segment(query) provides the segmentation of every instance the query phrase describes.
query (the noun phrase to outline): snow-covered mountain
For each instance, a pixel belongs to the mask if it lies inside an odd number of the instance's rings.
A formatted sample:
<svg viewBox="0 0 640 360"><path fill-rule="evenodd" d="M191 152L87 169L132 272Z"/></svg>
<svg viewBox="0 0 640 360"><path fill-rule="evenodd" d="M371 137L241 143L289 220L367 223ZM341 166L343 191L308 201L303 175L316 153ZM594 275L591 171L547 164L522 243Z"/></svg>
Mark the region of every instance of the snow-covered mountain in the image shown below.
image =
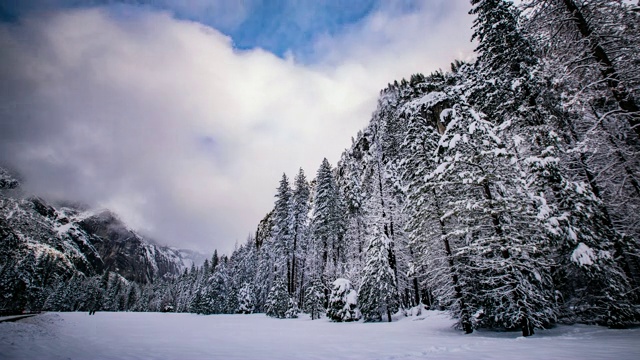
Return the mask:
<svg viewBox="0 0 640 360"><path fill-rule="evenodd" d="M141 284L150 283L158 279L176 276L193 264L200 265L206 256L192 250L181 250L155 244L132 230L110 210L90 211L77 206L56 206L38 197L18 198L8 194L7 189L16 189L20 183L5 170L0 168L0 287L4 290L0 295L0 308L22 308L24 304L41 303L58 282L76 276L96 276L108 271L117 273L126 279Z"/></svg>

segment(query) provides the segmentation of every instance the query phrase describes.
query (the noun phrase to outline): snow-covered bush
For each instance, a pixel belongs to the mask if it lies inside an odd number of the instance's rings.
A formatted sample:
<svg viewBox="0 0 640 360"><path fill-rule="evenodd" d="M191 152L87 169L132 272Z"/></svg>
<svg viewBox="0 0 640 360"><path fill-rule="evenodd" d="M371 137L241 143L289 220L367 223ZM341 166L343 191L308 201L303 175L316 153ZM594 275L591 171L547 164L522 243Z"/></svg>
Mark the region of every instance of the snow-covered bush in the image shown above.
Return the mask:
<svg viewBox="0 0 640 360"><path fill-rule="evenodd" d="M360 313L357 308L358 300L357 291L352 286L351 281L341 278L333 282L332 290L329 298L329 302L327 311L327 315L331 320L339 322L356 321L360 319Z"/></svg>
<svg viewBox="0 0 640 360"><path fill-rule="evenodd" d="M253 287L250 283L244 283L239 292L238 293L238 306L237 313L245 314L249 314L253 312L255 308L255 297Z"/></svg>

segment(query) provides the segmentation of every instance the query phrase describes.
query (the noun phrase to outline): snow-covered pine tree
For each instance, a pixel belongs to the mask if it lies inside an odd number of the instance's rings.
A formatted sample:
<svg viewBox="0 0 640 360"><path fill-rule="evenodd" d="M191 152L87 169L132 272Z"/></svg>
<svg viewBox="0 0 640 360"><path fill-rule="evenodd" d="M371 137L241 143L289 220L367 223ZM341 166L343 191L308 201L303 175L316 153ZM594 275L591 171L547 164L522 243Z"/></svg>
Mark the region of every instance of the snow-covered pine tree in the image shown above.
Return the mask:
<svg viewBox="0 0 640 360"><path fill-rule="evenodd" d="M455 95L459 88L451 88L455 92L451 96L456 102L452 109L446 111L450 119L440 141L437 153L439 165L429 176L436 186L446 187L449 191L466 194L465 198L452 200L443 210L456 216L458 223L457 235L466 244L458 251L469 261L463 265L474 271L470 274L475 294L468 305L485 315L477 318L477 326L486 327L521 328L524 336L533 335L533 328L541 328L555 320L555 310L548 267L548 243L538 223L536 207L528 195L521 175L513 165L514 156L509 152L502 137L508 128L508 122L499 126L491 124L465 102L463 94Z"/></svg>
<svg viewBox="0 0 640 360"><path fill-rule="evenodd" d="M640 148L637 137L638 127L632 129L634 117L621 101L630 105L640 97L640 80L633 59L637 59L640 51L640 40L637 34L639 14L631 10L629 2L591 0L578 2L561 0L538 0L525 2L532 11L526 24L540 36L545 45L543 60L565 112L560 120L573 157L564 158L571 161L567 167L579 171L578 175L581 180L588 184L591 191L599 200L603 219L614 232L627 234L615 241L615 260L636 288L640 282L640 264L637 246L640 235L640 165L637 154Z"/></svg>
<svg viewBox="0 0 640 360"><path fill-rule="evenodd" d="M618 108L625 113L623 119L627 121L630 129L635 132L636 138L640 141L640 109L637 98L638 92L638 73L632 70L636 65L629 61L629 57L637 59L638 51L638 36L632 32L638 29L637 22L639 17L630 10L630 3L622 1L588 0L584 1L566 0L548 0L544 2L565 18L570 20L573 24L570 28L576 41L572 41L572 46L581 47L592 60L593 67L601 73L599 79L588 79L588 81L602 81L610 93L609 97L616 103Z"/></svg>
<svg viewBox="0 0 640 360"><path fill-rule="evenodd" d="M191 313L202 314L206 314L204 315L210 314L209 308L209 304L204 293L205 289L199 288L201 289L196 289L195 294L192 299L189 305L189 310ZM151 302L148 297L147 303ZM146 290L149 291L148 287Z"/></svg>
<svg viewBox="0 0 640 360"><path fill-rule="evenodd" d="M274 265L273 234L273 211L271 211L259 222L255 237L256 255L256 273L254 282L256 295L256 311L261 312L266 311L266 305L269 292L274 282Z"/></svg>
<svg viewBox="0 0 640 360"><path fill-rule="evenodd" d="M370 229L370 240L366 254L366 264L363 270L362 281L359 291L359 303L361 311L365 321L382 321L384 315L390 323L391 321L391 315L399 310L400 304L395 275L389 263L390 241L384 232L379 229L379 224L373 223Z"/></svg>
<svg viewBox="0 0 640 360"><path fill-rule="evenodd" d="M187 269L185 272L176 279L176 287L178 294L176 301L176 312L189 312L189 305L194 295L195 285L195 277L193 273L189 273Z"/></svg>
<svg viewBox="0 0 640 360"><path fill-rule="evenodd" d="M288 301L287 309L285 313L285 318L297 318L300 311L297 301L294 298L290 297Z"/></svg>
<svg viewBox="0 0 640 360"><path fill-rule="evenodd" d="M326 312L327 317L333 321L340 322L345 322L356 321L360 319L360 312L358 309L358 294L349 280L343 278L339 278L332 283L331 292L328 301L328 306Z"/></svg>
<svg viewBox="0 0 640 360"><path fill-rule="evenodd" d="M316 279L311 282L311 285L307 287L305 297L304 310L310 314L312 320L320 318L321 314L325 313L326 310L324 306L325 300L325 294L326 290L325 287L320 280Z"/></svg>
<svg viewBox="0 0 640 360"><path fill-rule="evenodd" d="M365 222L367 230L368 246L365 255L365 266L361 273L360 296L360 305L362 313L366 321L381 320L385 313L391 322L391 313L395 313L400 307L396 250L394 248L395 224L394 223L393 198L389 193L382 161L384 149L380 142L384 133L377 132L373 144L372 153L369 160L365 179L368 199L365 204Z"/></svg>
<svg viewBox="0 0 640 360"><path fill-rule="evenodd" d="M208 312L214 314L233 313L236 309L228 309L228 298L231 297L235 298L234 294L230 294L230 284L231 280L229 277L226 258L223 256L223 260L219 262L218 266L213 270L213 274L208 277L207 284L207 291L203 294L208 307Z"/></svg>
<svg viewBox="0 0 640 360"><path fill-rule="evenodd" d="M338 177L339 185L342 189L344 194L346 215L345 243L347 246L347 254L345 274L347 278L352 279L355 283L359 283L361 271L364 265L364 257L366 246L365 216L363 206L366 195L363 190L362 185L362 179L361 162L364 155L362 149L368 141L360 131L357 140L353 140L351 149L344 153L338 165L339 179Z"/></svg>
<svg viewBox="0 0 640 360"><path fill-rule="evenodd" d="M458 64L455 73L449 74L435 73L425 78L423 86L433 90L404 105L399 110L399 116L408 122L408 131L402 147L404 151L402 160L399 165L400 175L407 193L403 211L408 217L406 228L409 238L411 250L414 254L410 268L420 279L427 292L426 300L429 304L449 307L459 320L458 327L468 333L472 332L471 315L466 298L473 292L468 281L462 281L465 277L464 259L457 250L462 246L455 231L457 225L456 218L452 212L444 212L442 204L457 199L459 193L449 191L447 187L439 186L434 182L426 181L432 170L437 167L437 150L441 134L445 131L450 111L444 112L450 105L451 101L442 90L446 83L456 84L466 82L461 73L468 71L469 66Z"/></svg>
<svg viewBox="0 0 640 360"><path fill-rule="evenodd" d="M129 287L128 292L126 298L126 310L129 311L133 310L136 306L139 299L139 287L137 283L133 282L132 282ZM177 306L176 308L176 313L177 311Z"/></svg>
<svg viewBox="0 0 640 360"><path fill-rule="evenodd" d="M252 286L253 305L255 309L255 294L253 290L253 281L255 278L255 260L253 250L254 238L249 236L246 243L241 245L236 245L228 260L227 266L228 280L228 290L226 300L226 313L238 313L241 306L240 301L242 288L248 284Z"/></svg>
<svg viewBox="0 0 640 360"><path fill-rule="evenodd" d="M238 304L239 304L237 312L243 314L250 314L254 311L255 307L255 297L253 288L252 284L248 283L244 283L240 289L238 296Z"/></svg>
<svg viewBox="0 0 640 360"><path fill-rule="evenodd" d="M627 299L620 296L629 285L614 262L601 263L597 272L586 271L585 267L570 260L577 246L586 246L597 254L605 254L623 241L609 223L608 216L596 196L585 186L567 178L571 173L561 161L572 157L567 148L559 134L566 133L565 139L576 138L566 127L573 122L561 108L560 96L554 94L543 74L548 74L543 62L537 56L532 40L519 25L520 14L510 1L473 1L476 6L473 11L477 16L474 26L474 35L480 42L477 50L479 57L477 64L479 83L489 85L475 86L475 91L481 109L495 121L504 127L505 139L510 138L515 140L505 146L512 152L527 185L523 187L536 202L533 206L539 210L537 218L544 221L550 231L547 236L554 239L555 252L552 256L560 263L555 266L554 280L567 302L565 309L580 309L570 303L577 300L583 302L598 298L601 305L591 308L590 317L604 323L624 322L629 320L631 307ZM589 180L589 170L583 154L579 163ZM591 281L591 286L566 287L569 284L579 284ZM598 308L602 311L598 316L594 310ZM609 299L609 305L604 305L605 299ZM603 277L598 281L596 273ZM511 99L503 103L504 98Z"/></svg>
<svg viewBox="0 0 640 360"><path fill-rule="evenodd" d="M504 115L517 113L522 105L529 106L526 102L535 100L535 94L529 86L531 66L536 61L531 44L522 35L519 29L519 13L512 2L503 0L471 0L472 7L470 14L476 15L473 25L474 32L472 38L478 41L478 45L475 51L478 55L477 65L479 78L475 82L471 92L469 100L480 111L491 117L491 121L501 123L507 120Z"/></svg>
<svg viewBox="0 0 640 360"><path fill-rule="evenodd" d="M291 266L289 288L290 293L297 299L303 301L304 294L301 288L305 282L305 255L308 250L309 222L310 193L309 184L301 167L294 181L294 188L292 198L292 225L293 241L291 255Z"/></svg>
<svg viewBox="0 0 640 360"><path fill-rule="evenodd" d="M311 230L311 252L317 257L309 260L313 270L308 276L320 278L326 285L338 272L338 265L344 263L345 250L344 237L345 228L344 219L344 211L339 189L336 183L331 166L325 157L317 173L313 204Z"/></svg>
<svg viewBox="0 0 640 360"><path fill-rule="evenodd" d="M217 249L214 249L214 253L212 254L212 258L210 264L210 270L214 270L218 265L220 261L220 258L218 254Z"/></svg>
<svg viewBox="0 0 640 360"><path fill-rule="evenodd" d="M66 302L65 304L67 288L65 281L60 281L57 285L54 291L49 295L44 304L43 310L50 311L68 311Z"/></svg>
<svg viewBox="0 0 640 360"><path fill-rule="evenodd" d="M289 302L290 298L286 287L286 283L281 278L276 279L272 288L270 289L265 306L265 311L267 316L279 318L285 318L287 311L289 308Z"/></svg>
<svg viewBox="0 0 640 360"><path fill-rule="evenodd" d="M273 251L275 272L276 276L280 276L287 280L287 288L290 292L292 282L291 277L293 242L294 238L293 229L292 198L292 193L287 176L283 174L277 191L273 217Z"/></svg>

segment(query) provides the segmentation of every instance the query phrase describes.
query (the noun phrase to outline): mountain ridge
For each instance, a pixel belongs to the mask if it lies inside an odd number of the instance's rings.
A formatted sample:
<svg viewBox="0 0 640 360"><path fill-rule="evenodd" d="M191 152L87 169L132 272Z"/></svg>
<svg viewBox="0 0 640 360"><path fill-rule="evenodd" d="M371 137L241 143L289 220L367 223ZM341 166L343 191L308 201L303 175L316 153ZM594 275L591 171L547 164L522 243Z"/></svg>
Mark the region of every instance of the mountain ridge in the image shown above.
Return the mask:
<svg viewBox="0 0 640 360"><path fill-rule="evenodd" d="M142 284L177 276L192 266L201 264L206 255L193 251L158 245L152 240L147 239L128 227L115 213L107 209L91 210L82 206L72 207L68 203L63 206L57 206L40 197L16 197L13 193L21 183L5 169L0 168L0 238L4 240L0 244L0 285L5 291L0 296L0 308L22 308L29 303L41 308L48 295L52 293L59 282L66 281L75 276L86 277L97 276L112 271L127 280Z"/></svg>

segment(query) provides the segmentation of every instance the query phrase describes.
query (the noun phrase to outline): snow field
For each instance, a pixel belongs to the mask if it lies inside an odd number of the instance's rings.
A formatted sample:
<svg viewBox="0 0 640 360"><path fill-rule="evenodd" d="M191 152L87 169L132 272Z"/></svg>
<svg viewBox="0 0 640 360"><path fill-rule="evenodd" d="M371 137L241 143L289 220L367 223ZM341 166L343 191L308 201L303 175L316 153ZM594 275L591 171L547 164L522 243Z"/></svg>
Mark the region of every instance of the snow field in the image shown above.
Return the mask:
<svg viewBox="0 0 640 360"><path fill-rule="evenodd" d="M336 359L604 359L640 359L640 329L614 330L596 326L563 326L538 332L531 338L521 338L518 331L502 333L482 331L467 335L451 328L452 321L442 312L428 311L424 316L396 318L393 323L333 323L323 319L312 321L306 314L297 319L273 319L262 314L242 315L210 315L124 312L118 313L97 312L93 317L85 313L49 313L12 323L0 323L0 359Z"/></svg>

